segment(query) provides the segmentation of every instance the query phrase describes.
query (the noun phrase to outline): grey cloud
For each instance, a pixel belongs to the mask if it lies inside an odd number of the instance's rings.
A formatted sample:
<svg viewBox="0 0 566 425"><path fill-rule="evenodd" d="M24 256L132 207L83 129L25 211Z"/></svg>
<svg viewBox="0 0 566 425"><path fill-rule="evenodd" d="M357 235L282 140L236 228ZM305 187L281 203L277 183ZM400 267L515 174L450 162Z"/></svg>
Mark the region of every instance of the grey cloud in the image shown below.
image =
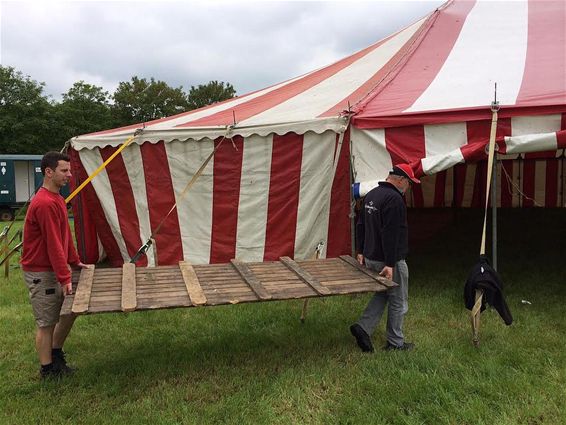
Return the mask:
<svg viewBox="0 0 566 425"><path fill-rule="evenodd" d="M440 1L420 2L244 2L240 3L204 2L68 2L27 3L1 2L1 25L0 58L3 65L12 66L35 79L46 83L46 92L57 99L80 79L102 86L111 93L120 81L128 81L134 75L163 80L172 85L186 88L215 79L232 83L240 95L280 82L328 64L365 47L421 18L440 5Z"/></svg>

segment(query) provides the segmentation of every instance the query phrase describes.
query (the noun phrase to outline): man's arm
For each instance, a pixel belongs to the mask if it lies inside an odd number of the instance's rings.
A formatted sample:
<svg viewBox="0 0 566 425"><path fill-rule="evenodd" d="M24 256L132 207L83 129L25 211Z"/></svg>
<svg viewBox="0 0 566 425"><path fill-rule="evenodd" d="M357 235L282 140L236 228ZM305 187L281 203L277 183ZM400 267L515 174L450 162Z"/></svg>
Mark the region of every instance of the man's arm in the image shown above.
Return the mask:
<svg viewBox="0 0 566 425"><path fill-rule="evenodd" d="M55 273L58 280L63 287L71 284L71 273L66 260L67 256L62 239L61 232L57 218L57 205L41 205L36 215L41 234L46 243L47 249L47 253L51 266Z"/></svg>

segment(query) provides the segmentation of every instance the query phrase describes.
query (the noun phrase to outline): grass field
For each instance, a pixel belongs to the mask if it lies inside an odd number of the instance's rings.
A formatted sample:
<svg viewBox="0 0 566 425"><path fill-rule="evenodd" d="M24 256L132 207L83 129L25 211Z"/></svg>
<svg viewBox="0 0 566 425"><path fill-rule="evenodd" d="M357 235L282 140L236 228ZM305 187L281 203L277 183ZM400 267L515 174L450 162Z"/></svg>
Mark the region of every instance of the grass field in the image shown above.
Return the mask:
<svg viewBox="0 0 566 425"><path fill-rule="evenodd" d="M435 211L411 213L412 251L408 261L410 269L410 309L406 319L405 334L416 346L415 352L393 353L378 350L370 356L359 351L347 329L363 309L370 295L343 296L311 301L306 324L299 323L302 300L194 309L182 309L79 317L65 347L71 363L79 368L75 376L59 382L40 383L33 344L34 324L20 272L14 269L9 280L0 277L0 424L207 424L211 423L266 424L566 424L566 262L566 210L556 210L500 211L499 269L506 285L506 298L516 321L508 328L491 308L482 315L480 348L472 347L468 310L464 310L462 292L467 273L476 260L479 248L482 212L458 211L439 215ZM373 338L376 347L384 346L383 322Z"/></svg>

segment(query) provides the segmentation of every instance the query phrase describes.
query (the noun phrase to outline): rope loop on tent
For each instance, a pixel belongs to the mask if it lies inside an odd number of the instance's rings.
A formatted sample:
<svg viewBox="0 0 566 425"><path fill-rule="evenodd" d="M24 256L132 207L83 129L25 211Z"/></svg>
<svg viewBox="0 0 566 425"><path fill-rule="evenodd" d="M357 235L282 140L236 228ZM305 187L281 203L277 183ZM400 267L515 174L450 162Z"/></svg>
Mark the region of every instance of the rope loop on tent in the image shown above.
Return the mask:
<svg viewBox="0 0 566 425"><path fill-rule="evenodd" d="M151 247L155 240L155 237L159 232L164 223L171 214L177 207L178 203L183 199L196 181L201 175L208 164L222 144L226 138L230 139L234 147L237 150L233 140L229 136L235 125L228 125L224 134L214 149L201 165L182 191L174 204L144 244L138 250L134 256L130 259L130 263L134 263L140 259L147 251Z"/></svg>

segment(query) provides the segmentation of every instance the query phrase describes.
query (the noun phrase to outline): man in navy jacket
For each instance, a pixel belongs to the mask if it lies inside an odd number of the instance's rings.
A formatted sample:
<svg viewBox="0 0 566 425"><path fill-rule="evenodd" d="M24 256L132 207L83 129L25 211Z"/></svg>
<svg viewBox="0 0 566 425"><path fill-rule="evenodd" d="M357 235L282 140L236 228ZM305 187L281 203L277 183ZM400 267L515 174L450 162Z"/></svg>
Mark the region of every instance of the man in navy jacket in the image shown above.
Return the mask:
<svg viewBox="0 0 566 425"><path fill-rule="evenodd" d="M388 303L387 336L386 350L411 350L414 344L405 342L402 328L404 316L408 310L408 269L405 259L408 253L408 238L407 211L403 196L412 183L420 183L409 164L400 164L393 167L387 178L367 194L356 226L358 261L370 269L377 271L383 276L396 282L399 286L374 294L360 318L350 329L363 352L374 352L371 337Z"/></svg>

